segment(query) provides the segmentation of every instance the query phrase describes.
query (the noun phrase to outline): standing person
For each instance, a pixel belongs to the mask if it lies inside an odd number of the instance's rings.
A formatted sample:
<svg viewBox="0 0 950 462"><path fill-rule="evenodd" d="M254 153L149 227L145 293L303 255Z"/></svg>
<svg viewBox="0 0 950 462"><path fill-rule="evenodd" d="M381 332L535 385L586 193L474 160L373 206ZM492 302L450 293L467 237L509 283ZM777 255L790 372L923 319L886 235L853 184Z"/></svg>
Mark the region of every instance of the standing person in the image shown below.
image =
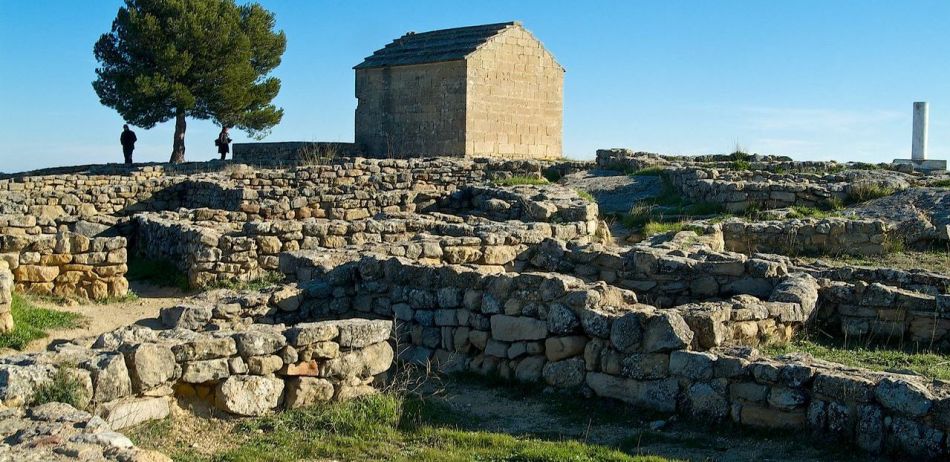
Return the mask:
<svg viewBox="0 0 950 462"><path fill-rule="evenodd" d="M130 165L133 163L132 158L134 149L134 145L137 140L135 133L131 130L127 124L123 124L123 131L120 137L120 142L123 149L125 164Z"/></svg>
<svg viewBox="0 0 950 462"><path fill-rule="evenodd" d="M232 140L228 135L228 127L223 126L221 131L218 136L215 143L217 145L219 154L221 155L221 160L225 160L227 155L229 152L229 144Z"/></svg>

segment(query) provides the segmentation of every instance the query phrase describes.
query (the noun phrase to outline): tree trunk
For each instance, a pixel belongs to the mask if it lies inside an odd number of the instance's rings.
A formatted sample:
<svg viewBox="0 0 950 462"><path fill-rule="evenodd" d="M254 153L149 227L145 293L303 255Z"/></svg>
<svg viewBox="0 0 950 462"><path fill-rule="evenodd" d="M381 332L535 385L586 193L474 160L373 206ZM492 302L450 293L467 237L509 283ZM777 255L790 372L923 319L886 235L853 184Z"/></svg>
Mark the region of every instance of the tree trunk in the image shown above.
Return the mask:
<svg viewBox="0 0 950 462"><path fill-rule="evenodd" d="M183 111L179 111L176 115L175 129L173 141L173 150L169 163L183 163L185 159L185 145L184 141L185 137L186 125L185 113Z"/></svg>

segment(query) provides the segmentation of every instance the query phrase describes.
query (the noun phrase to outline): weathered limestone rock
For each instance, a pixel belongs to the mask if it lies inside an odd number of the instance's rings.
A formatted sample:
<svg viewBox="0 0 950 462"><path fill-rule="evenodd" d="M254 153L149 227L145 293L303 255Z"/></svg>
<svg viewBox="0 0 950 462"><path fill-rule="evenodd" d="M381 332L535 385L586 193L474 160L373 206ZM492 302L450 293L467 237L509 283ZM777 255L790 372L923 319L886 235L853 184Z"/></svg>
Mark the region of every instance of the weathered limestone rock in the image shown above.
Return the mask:
<svg viewBox="0 0 950 462"><path fill-rule="evenodd" d="M380 342L364 348L343 353L337 358L329 360L321 366L321 376L338 378L355 377L367 378L385 372L391 367L394 356L393 348L386 342Z"/></svg>
<svg viewBox="0 0 950 462"><path fill-rule="evenodd" d="M174 377L176 364L174 355L168 346L149 343L144 343L136 346L124 353L127 367L135 390L139 392L162 385Z"/></svg>
<svg viewBox="0 0 950 462"><path fill-rule="evenodd" d="M319 402L328 401L334 397L334 386L329 380L313 377L296 377L287 381L286 386L286 391L285 406L288 408L295 408L309 406Z"/></svg>
<svg viewBox="0 0 950 462"><path fill-rule="evenodd" d="M101 353L81 365L85 369L90 372L94 391L93 399L99 403L111 401L131 395L132 391L132 385L128 370L123 356L118 353Z"/></svg>
<svg viewBox="0 0 950 462"><path fill-rule="evenodd" d="M659 312L650 317L644 329L644 334L642 344L642 350L649 352L671 351L685 348L692 342L693 334L689 327L679 314L671 312Z"/></svg>
<svg viewBox="0 0 950 462"><path fill-rule="evenodd" d="M160 311L160 315L163 325L170 328L180 328L194 330L200 330L212 319L212 306L200 305L188 304L190 305L179 305L168 308L164 308Z"/></svg>
<svg viewBox="0 0 950 462"><path fill-rule="evenodd" d="M192 383L196 384L216 381L228 377L230 374L229 360L222 358L218 359L185 362L182 366L183 371L181 380L186 383Z"/></svg>
<svg viewBox="0 0 950 462"><path fill-rule="evenodd" d="M548 384L558 388L571 388L579 386L584 383L585 374L586 372L583 358L576 357L560 361L549 362L544 365L542 373L545 380Z"/></svg>
<svg viewBox="0 0 950 462"><path fill-rule="evenodd" d="M102 416L112 429L118 430L140 424L147 421L164 419L170 413L168 398L139 398L137 399L123 399L102 404Z"/></svg>
<svg viewBox="0 0 950 462"><path fill-rule="evenodd" d="M276 332L267 330L255 330L253 331L241 332L234 335L233 338L239 354L246 358L250 356L270 355L276 352L287 344L286 338L282 335Z"/></svg>
<svg viewBox="0 0 950 462"><path fill-rule="evenodd" d="M502 341L509 341L542 340L547 336L547 324L539 320L527 317L519 317L503 315L496 315L491 317L490 321L491 325L491 334L494 339Z"/></svg>
<svg viewBox="0 0 950 462"><path fill-rule="evenodd" d="M258 416L266 414L277 407L280 403L284 389L284 381L278 378L255 376L236 375L230 377L218 384L215 390L215 403L218 408L231 413L244 416Z"/></svg>
<svg viewBox="0 0 950 462"><path fill-rule="evenodd" d="M328 321L331 325L335 325L339 331L339 338L337 341L342 348L362 348L370 345L388 340L390 338L392 327L392 321L357 319L350 319L341 321Z"/></svg>
<svg viewBox="0 0 950 462"><path fill-rule="evenodd" d="M587 338L582 336L571 336L567 337L549 337L545 342L545 352L546 356L549 361L557 361L581 354L584 350L587 342Z"/></svg>

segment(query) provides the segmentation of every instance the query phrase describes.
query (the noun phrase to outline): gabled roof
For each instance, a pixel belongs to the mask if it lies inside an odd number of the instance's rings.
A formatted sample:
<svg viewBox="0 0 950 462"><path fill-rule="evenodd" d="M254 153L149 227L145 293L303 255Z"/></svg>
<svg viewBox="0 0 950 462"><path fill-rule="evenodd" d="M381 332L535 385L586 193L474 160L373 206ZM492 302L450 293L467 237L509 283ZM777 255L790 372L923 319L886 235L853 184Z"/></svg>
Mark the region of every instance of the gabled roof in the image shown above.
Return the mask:
<svg viewBox="0 0 950 462"><path fill-rule="evenodd" d="M519 21L446 29L420 33L410 32L395 40L381 49L376 51L362 62L353 69L361 69L418 64L459 60L463 59L493 37L510 27L521 26Z"/></svg>

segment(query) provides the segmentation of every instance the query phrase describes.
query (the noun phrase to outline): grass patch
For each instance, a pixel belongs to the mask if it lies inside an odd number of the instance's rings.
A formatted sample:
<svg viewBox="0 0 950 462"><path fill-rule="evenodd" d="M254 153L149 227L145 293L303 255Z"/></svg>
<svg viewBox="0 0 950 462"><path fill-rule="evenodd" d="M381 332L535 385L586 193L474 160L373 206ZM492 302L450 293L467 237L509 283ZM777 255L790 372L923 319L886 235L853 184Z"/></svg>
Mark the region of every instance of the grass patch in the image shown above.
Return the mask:
<svg viewBox="0 0 950 462"><path fill-rule="evenodd" d="M679 194L668 175L662 173L658 174L662 180L662 186L661 193L656 197L635 203L628 213L621 217L621 221L625 227L636 230L641 229L649 223L676 223L685 222L694 217L713 217L722 215L725 211L721 204L709 202L690 202Z"/></svg>
<svg viewBox="0 0 950 462"><path fill-rule="evenodd" d="M950 188L950 179L941 179L943 180L938 180L931 183L930 184L929 186L934 187L946 188Z"/></svg>
<svg viewBox="0 0 950 462"><path fill-rule="evenodd" d="M897 348L887 348L882 346L860 345L849 345L846 340L820 340L805 338L800 338L786 344L768 346L761 351L766 354L774 356L796 352L808 353L816 358L835 362L855 367L861 367L878 371L895 370L911 371L929 378L950 380L950 356L926 351L918 352Z"/></svg>
<svg viewBox="0 0 950 462"><path fill-rule="evenodd" d="M632 176L661 176L665 175L665 168L656 166L658 167L650 167L642 168L629 174Z"/></svg>
<svg viewBox="0 0 950 462"><path fill-rule="evenodd" d="M523 176L515 176L508 178L498 179L493 182L495 186L507 186L530 185L542 185L549 184L548 180L544 178L538 178Z"/></svg>
<svg viewBox="0 0 950 462"><path fill-rule="evenodd" d="M187 292L189 288L187 276L171 262L164 260L153 260L140 257L132 257L128 263L128 271L125 277L130 281L143 281L161 287L175 287Z"/></svg>
<svg viewBox="0 0 950 462"><path fill-rule="evenodd" d="M212 461L286 461L296 460L397 461L574 461L663 462L665 458L631 456L615 449L568 440L550 441L529 437L518 437L501 433L466 430L460 422L470 422L466 417L444 406L419 398L403 398L390 394L379 394L341 403L333 402L250 420L238 425L230 438L238 442L235 447L209 457L199 455L186 448L156 448L167 451L175 460ZM141 447L154 447L151 440L162 432L154 430L168 424L156 423L134 429L128 434Z"/></svg>
<svg viewBox="0 0 950 462"><path fill-rule="evenodd" d="M642 229L643 236L650 236L658 234L662 234L671 232L692 231L700 235L704 234L703 227L693 226L684 221L678 222L649 222L644 225Z"/></svg>
<svg viewBox="0 0 950 462"><path fill-rule="evenodd" d="M797 206L793 206L785 217L790 218L810 218L821 219L835 217L841 215L837 210L823 210L815 207Z"/></svg>
<svg viewBox="0 0 950 462"><path fill-rule="evenodd" d="M202 288L207 290L216 289L228 289L238 291L257 291L284 282L285 276L281 273L272 271L268 271L262 275L253 279L247 281L243 281L235 279L231 279L222 281L217 281Z"/></svg>
<svg viewBox="0 0 950 462"><path fill-rule="evenodd" d="M733 160L730 166L731 170L740 171L747 171L751 169L751 163L745 160Z"/></svg>
<svg viewBox="0 0 950 462"><path fill-rule="evenodd" d="M596 202L594 196L590 193L586 191L579 189L575 189L575 191L578 195L580 197L585 200L589 202Z"/></svg>
<svg viewBox="0 0 950 462"><path fill-rule="evenodd" d="M49 329L78 327L82 318L80 314L59 311L38 307L32 304L30 300L14 292L11 309L15 327L12 332L0 333L0 348L12 348L20 351L31 341L45 337Z"/></svg>
<svg viewBox="0 0 950 462"><path fill-rule="evenodd" d="M82 383L70 367L66 365L60 365L54 374L51 381L39 384L35 389L33 399L33 405L38 405L53 402L67 403L78 409L82 409L88 401L89 396L86 395L86 391Z"/></svg>
<svg viewBox="0 0 950 462"><path fill-rule="evenodd" d="M853 203L859 203L891 195L898 191L894 188L883 186L875 183L865 182L860 182L852 185L848 193L848 202Z"/></svg>

